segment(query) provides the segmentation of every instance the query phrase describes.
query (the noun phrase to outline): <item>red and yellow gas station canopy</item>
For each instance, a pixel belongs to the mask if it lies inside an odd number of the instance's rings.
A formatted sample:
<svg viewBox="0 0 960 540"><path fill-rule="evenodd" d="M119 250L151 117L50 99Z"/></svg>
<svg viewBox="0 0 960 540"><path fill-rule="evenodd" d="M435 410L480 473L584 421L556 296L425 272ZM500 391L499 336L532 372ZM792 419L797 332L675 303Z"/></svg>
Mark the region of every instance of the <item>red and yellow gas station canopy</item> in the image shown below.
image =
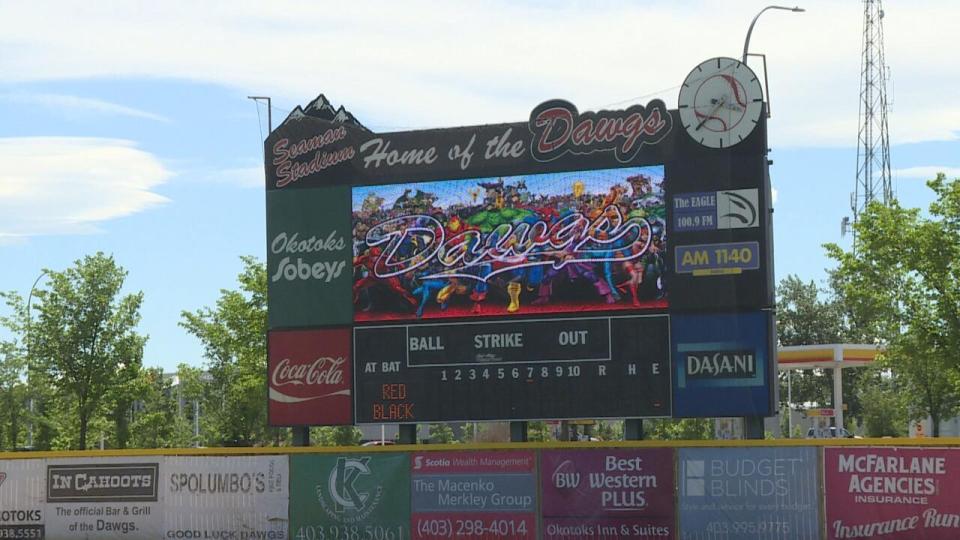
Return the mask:
<svg viewBox="0 0 960 540"><path fill-rule="evenodd" d="M872 364L876 358L883 350L882 346L866 344L826 344L824 345L808 345L779 347L778 352L778 358L779 370L811 369L818 368L824 369L862 367Z"/></svg>

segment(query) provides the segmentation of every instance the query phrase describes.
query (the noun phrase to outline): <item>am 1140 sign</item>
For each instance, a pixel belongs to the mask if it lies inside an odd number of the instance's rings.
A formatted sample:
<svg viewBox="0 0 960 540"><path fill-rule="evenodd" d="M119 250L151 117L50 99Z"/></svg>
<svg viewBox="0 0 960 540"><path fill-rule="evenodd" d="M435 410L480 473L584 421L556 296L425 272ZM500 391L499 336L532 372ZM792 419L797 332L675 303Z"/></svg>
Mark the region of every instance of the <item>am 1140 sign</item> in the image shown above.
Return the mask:
<svg viewBox="0 0 960 540"><path fill-rule="evenodd" d="M354 328L355 388L355 418L358 423L459 421L505 419L595 418L635 416L658 417L671 415L670 351L667 315L535 320L503 322L399 326L362 327Z"/></svg>

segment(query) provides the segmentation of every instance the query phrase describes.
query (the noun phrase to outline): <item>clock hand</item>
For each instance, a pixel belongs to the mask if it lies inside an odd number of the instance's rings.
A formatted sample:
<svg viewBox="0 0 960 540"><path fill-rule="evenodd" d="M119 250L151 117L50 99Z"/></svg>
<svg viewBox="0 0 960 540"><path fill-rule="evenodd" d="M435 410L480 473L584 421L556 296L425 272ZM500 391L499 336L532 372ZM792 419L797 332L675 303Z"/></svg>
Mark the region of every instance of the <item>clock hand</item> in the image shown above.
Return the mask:
<svg viewBox="0 0 960 540"><path fill-rule="evenodd" d="M716 112L725 104L726 100L726 96L724 95L719 99L714 107L708 115L704 116L703 120L699 123L695 129L695 131L699 131L699 130L707 121L711 119Z"/></svg>

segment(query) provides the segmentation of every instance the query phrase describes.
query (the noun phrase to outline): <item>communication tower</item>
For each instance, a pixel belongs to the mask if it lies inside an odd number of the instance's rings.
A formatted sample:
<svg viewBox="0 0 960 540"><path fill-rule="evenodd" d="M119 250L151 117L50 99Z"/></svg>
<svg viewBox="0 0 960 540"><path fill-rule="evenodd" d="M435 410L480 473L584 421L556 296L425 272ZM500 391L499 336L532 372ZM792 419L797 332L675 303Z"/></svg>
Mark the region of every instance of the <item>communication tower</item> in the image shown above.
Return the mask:
<svg viewBox="0 0 960 540"><path fill-rule="evenodd" d="M855 191L850 195L854 222L869 203L879 198L885 205L893 201L888 128L888 103L886 85L889 75L889 69L885 62L883 36L883 25L884 11L880 0L864 0L864 9L860 87L858 147ZM844 218L844 233L850 220Z"/></svg>

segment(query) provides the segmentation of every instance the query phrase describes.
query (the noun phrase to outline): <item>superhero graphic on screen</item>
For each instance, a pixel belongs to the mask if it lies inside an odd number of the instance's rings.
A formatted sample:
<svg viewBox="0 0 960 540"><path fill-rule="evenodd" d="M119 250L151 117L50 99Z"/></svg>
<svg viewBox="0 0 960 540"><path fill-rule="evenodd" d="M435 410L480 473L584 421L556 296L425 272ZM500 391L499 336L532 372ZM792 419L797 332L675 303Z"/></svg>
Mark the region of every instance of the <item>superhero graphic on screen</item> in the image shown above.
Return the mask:
<svg viewBox="0 0 960 540"><path fill-rule="evenodd" d="M668 305L665 276L666 218L663 167L659 166L358 187L352 189L353 243L353 301L356 321L423 319L592 311L662 309Z"/></svg>

